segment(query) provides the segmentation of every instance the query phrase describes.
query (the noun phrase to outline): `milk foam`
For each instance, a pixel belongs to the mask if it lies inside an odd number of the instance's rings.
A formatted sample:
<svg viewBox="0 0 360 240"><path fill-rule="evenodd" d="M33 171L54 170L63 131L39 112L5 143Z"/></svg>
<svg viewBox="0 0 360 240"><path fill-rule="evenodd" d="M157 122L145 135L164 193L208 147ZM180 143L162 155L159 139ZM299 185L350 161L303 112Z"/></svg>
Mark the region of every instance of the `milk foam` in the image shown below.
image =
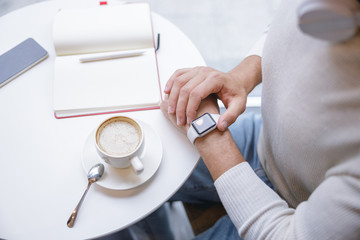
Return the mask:
<svg viewBox="0 0 360 240"><path fill-rule="evenodd" d="M113 121L104 127L101 132L99 138L99 144L102 149L107 153L111 155L121 156L126 155L131 152L135 150L138 145L140 141L140 134L137 128L131 124L125 121Z"/></svg>

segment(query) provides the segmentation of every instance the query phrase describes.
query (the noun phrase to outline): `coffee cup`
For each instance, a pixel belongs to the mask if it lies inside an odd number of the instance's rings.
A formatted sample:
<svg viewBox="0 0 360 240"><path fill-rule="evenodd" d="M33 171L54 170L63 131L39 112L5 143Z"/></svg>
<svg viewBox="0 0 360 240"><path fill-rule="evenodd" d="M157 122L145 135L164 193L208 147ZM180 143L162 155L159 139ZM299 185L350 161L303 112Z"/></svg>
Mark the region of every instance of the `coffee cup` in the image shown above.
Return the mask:
<svg viewBox="0 0 360 240"><path fill-rule="evenodd" d="M118 168L125 168L132 167L135 173L138 175L144 170L144 166L141 160L141 156L144 149L144 133L139 123L135 120L131 118L123 116L116 116L105 120L97 127L95 135L95 145L98 155L107 163L113 167Z"/></svg>

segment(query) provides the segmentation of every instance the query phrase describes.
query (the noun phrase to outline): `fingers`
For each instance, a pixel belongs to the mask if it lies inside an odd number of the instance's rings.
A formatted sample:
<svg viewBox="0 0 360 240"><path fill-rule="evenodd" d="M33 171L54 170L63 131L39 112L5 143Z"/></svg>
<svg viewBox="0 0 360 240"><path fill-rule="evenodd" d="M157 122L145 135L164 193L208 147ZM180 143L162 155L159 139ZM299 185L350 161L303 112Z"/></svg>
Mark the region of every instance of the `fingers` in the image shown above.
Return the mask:
<svg viewBox="0 0 360 240"><path fill-rule="evenodd" d="M187 68L183 68L185 69L180 69L175 71L173 75L171 76L166 85L164 90L165 94L171 94L170 100L169 98L168 100L169 102L167 111L168 111L169 114L174 114L175 112L176 100L178 96L179 83L174 85L174 81L178 82L178 79L182 79L180 83L182 83L186 80L186 76L182 76L185 74L189 72L191 70Z"/></svg>
<svg viewBox="0 0 360 240"><path fill-rule="evenodd" d="M247 96L253 87L252 83L257 82L257 78L250 77L250 81L248 81L247 75L241 74L245 72L242 66L234 72L225 73L215 70L209 67L196 67L194 68L190 68L177 70L171 77L165 87L165 94L169 94L168 102L167 115L174 120L175 118L177 126L183 126L186 122L189 123L195 119L198 114L198 111L202 111L204 109L201 104L209 95L216 94L223 102L227 108L227 109L222 115L219 120L218 127L219 130L223 131L227 129L245 109Z"/></svg>
<svg viewBox="0 0 360 240"><path fill-rule="evenodd" d="M166 85L166 91L169 95L168 104L168 115L176 115L177 119L177 125L181 126L192 121L195 117L201 101L213 93L217 93L221 89L223 73L215 70L209 67L198 67L190 69L182 69L175 72Z"/></svg>
<svg viewBox="0 0 360 240"><path fill-rule="evenodd" d="M170 121L173 125L177 126L176 121L176 117L177 116L168 114L168 94L165 94L164 99L161 103L160 108L165 117L170 120ZM178 126L179 129L185 133L186 133L187 129L185 126L180 127Z"/></svg>
<svg viewBox="0 0 360 240"><path fill-rule="evenodd" d="M165 94L164 99L161 103L160 106L160 108L163 114L168 118L169 118L168 113L168 94Z"/></svg>
<svg viewBox="0 0 360 240"><path fill-rule="evenodd" d="M190 95L197 86L202 82L205 77L205 72L200 71L193 77L191 81L187 82L180 90L178 100L177 99L176 111L177 121L178 125L183 125L187 122L187 112L186 112ZM195 105L194 114L196 114L196 111L200 103L200 101L198 101L198 105L196 107Z"/></svg>
<svg viewBox="0 0 360 240"><path fill-rule="evenodd" d="M168 110L169 114L175 114L178 103L179 97L182 90L182 96L183 102L187 97L187 92L189 88L195 86L203 80L205 74L213 69L206 67L196 67L189 69L182 69L175 72L169 81L167 85L167 91L171 87L169 94L169 108ZM187 101L180 103L184 105Z"/></svg>
<svg viewBox="0 0 360 240"><path fill-rule="evenodd" d="M189 71L191 69L187 68L183 68L185 69L180 69L175 71L173 75L171 76L166 85L164 91L167 95L168 94L170 93L175 79L185 73Z"/></svg>
<svg viewBox="0 0 360 240"><path fill-rule="evenodd" d="M218 122L217 127L220 131L225 131L229 126L235 122L239 115L243 113L245 111L246 103L246 98L235 98L230 101L226 111L221 115Z"/></svg>
<svg viewBox="0 0 360 240"><path fill-rule="evenodd" d="M162 102L160 106L161 111L162 111L166 118L168 118L175 126L176 124L176 119L175 115L172 115L168 114L168 94L165 94L164 100Z"/></svg>
<svg viewBox="0 0 360 240"><path fill-rule="evenodd" d="M192 70L185 69L175 72L174 74L169 81L170 81L171 89L169 95L169 102L168 113L171 114L175 114L180 91L184 85L188 83L194 76L196 73Z"/></svg>
<svg viewBox="0 0 360 240"><path fill-rule="evenodd" d="M222 87L222 81L220 81L220 77L217 72L213 72L215 73L211 73L206 77L205 81L202 82L194 88L193 89L189 95L186 109L187 123L189 123L195 119L197 114L197 110L202 100L209 96L211 94L220 92L220 91Z"/></svg>

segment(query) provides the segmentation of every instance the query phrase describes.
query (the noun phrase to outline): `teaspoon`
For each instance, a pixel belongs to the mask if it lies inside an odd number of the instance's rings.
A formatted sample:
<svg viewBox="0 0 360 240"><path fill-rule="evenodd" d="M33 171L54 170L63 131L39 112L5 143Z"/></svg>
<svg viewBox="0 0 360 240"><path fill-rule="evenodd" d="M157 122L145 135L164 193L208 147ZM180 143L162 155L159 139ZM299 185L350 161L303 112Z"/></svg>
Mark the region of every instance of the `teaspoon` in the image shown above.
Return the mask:
<svg viewBox="0 0 360 240"><path fill-rule="evenodd" d="M67 222L67 226L70 228L72 228L74 224L77 214L78 211L89 189L92 183L93 183L99 180L102 176L104 172L104 165L100 163L95 165L89 170L87 178L88 178L88 183L87 187L80 200L76 207L73 211L70 217Z"/></svg>

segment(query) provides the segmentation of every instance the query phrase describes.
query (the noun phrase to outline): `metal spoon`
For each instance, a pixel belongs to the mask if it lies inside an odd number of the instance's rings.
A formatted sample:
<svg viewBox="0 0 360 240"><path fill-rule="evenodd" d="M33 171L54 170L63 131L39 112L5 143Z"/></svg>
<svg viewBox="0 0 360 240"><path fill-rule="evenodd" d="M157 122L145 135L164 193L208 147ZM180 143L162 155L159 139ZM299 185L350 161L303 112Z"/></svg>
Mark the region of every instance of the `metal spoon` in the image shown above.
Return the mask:
<svg viewBox="0 0 360 240"><path fill-rule="evenodd" d="M88 183L87 187L80 200L76 207L73 211L70 217L67 222L67 226L70 228L72 228L74 224L77 214L78 211L89 189L92 183L93 183L99 180L102 176L104 172L104 165L100 163L95 165L89 170L87 178L88 178Z"/></svg>

